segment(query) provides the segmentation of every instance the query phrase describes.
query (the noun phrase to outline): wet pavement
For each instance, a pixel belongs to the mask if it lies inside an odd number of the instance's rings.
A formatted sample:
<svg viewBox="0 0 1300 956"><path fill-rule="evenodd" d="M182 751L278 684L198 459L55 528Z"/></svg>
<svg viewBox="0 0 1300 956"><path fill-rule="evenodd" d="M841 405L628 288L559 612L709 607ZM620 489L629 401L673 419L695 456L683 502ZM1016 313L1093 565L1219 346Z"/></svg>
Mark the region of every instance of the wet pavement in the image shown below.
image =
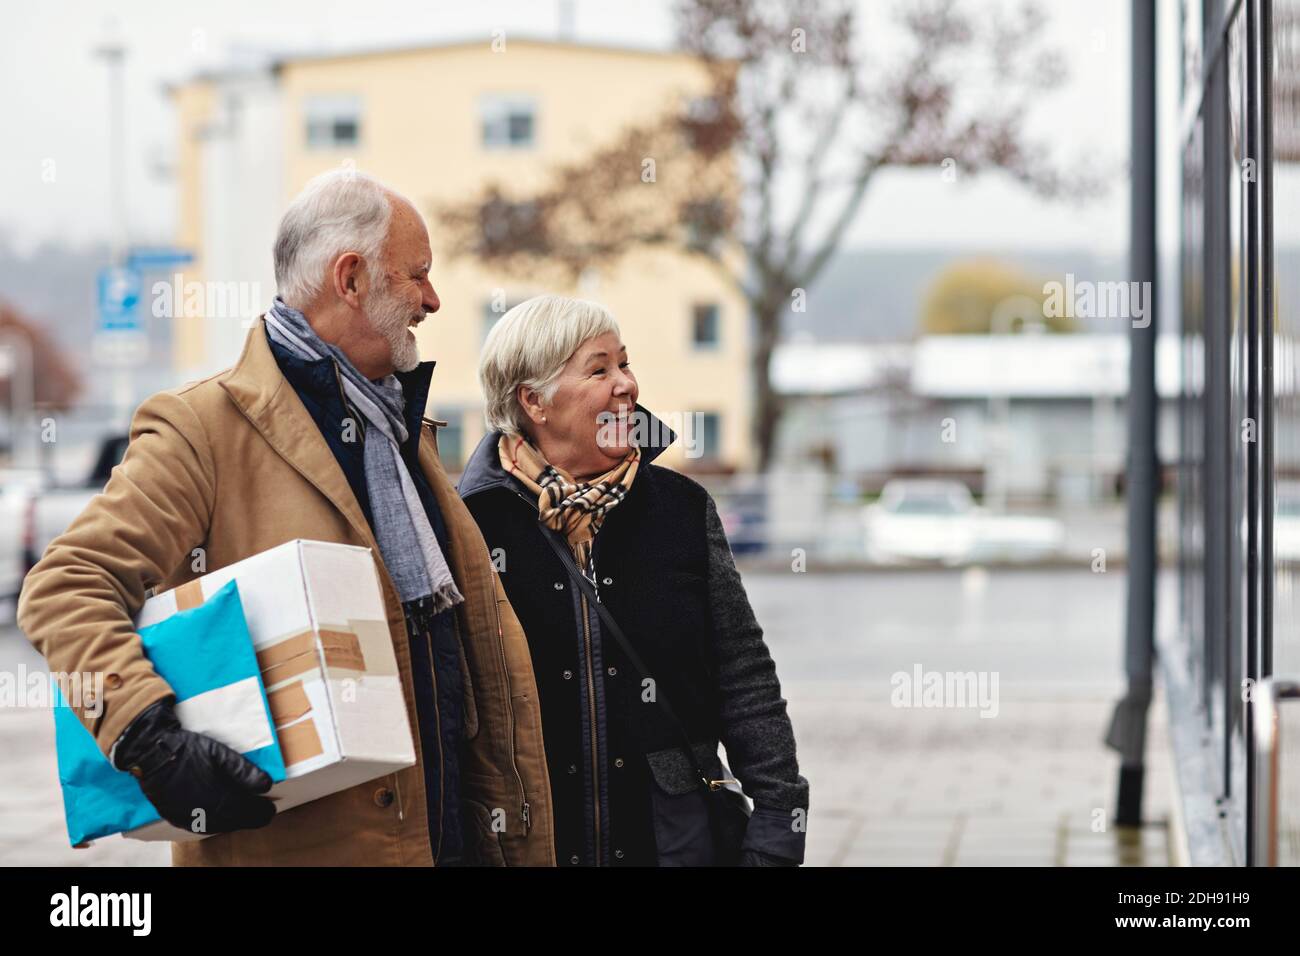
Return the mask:
<svg viewBox="0 0 1300 956"><path fill-rule="evenodd" d="M1168 824L1173 796L1169 748L1160 694L1151 708L1143 828L1112 826L1119 758L1101 743L1113 704L1122 691L1123 571L1092 573L1086 565L1078 569L857 572L745 572L746 585L777 665L797 737L801 770L811 783L808 865L1068 865L1072 866L1165 865L1169 862ZM110 838L80 851L68 847L55 768L50 712L0 707L0 865L166 865L169 846ZM14 628L0 629L0 670L40 668L41 661Z"/></svg>
<svg viewBox="0 0 1300 956"><path fill-rule="evenodd" d="M912 571L746 576L747 586L780 673L797 736L801 767L811 786L808 863L818 865L1168 865L1168 824L1173 796L1171 755L1159 691L1150 712L1143 828L1113 827L1119 757L1102 743L1114 702L1123 692L1124 571L1092 572L1085 562L1079 569ZM912 686L918 667L923 675L982 674L990 692L996 674L996 709L956 697L939 707L893 705L926 702L894 688ZM1162 579L1163 597L1174 581L1167 573Z"/></svg>
<svg viewBox="0 0 1300 956"><path fill-rule="evenodd" d="M1112 707L1109 699L1004 700L995 719L956 709L900 709L886 702L864 703L862 688L790 685L790 712L798 734L801 768L812 784L808 862L817 865L1168 865L1167 824L1171 796L1170 767L1160 699L1152 708L1143 827L1140 831L1112 826L1118 759L1100 743Z"/></svg>

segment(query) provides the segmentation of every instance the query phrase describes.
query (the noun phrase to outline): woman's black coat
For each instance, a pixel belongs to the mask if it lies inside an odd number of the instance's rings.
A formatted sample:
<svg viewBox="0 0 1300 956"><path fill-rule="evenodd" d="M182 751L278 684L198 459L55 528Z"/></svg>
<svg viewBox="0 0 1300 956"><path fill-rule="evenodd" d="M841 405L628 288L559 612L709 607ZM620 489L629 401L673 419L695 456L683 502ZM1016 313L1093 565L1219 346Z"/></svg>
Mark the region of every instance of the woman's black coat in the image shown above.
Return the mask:
<svg viewBox="0 0 1300 956"><path fill-rule="evenodd" d="M497 434L486 435L469 461L458 490L481 528L512 605L528 637L539 694L552 793L558 865L705 865L715 862L706 818L706 797L681 746L681 735L656 704L661 686L687 731L701 769L712 776L725 776L716 751L723 742L732 771L754 803L744 848L802 861L808 792L808 782L798 774L793 733L772 661L738 576L711 496L693 480L651 462L675 436L651 417L650 435L668 434L668 441L643 447L642 463L626 499L609 512L593 544L596 590L651 673L636 673L546 541L538 521L536 498L500 467Z"/></svg>

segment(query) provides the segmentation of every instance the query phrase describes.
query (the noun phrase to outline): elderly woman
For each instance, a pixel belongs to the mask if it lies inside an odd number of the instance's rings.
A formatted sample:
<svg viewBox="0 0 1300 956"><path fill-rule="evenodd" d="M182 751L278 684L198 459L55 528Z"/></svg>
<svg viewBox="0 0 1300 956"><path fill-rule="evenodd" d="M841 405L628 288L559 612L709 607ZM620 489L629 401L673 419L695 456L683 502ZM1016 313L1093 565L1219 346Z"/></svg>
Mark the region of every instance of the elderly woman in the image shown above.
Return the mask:
<svg viewBox="0 0 1300 956"><path fill-rule="evenodd" d="M598 304L556 296L540 296L506 312L487 338L479 367L489 431L468 462L458 490L482 531L530 646L540 701L559 865L798 865L802 860L809 784L798 772L794 737L775 669L741 582L713 501L698 483L652 462L676 436L637 405L638 385L614 318ZM718 757L719 741L754 808L747 821L736 803L736 787Z"/></svg>

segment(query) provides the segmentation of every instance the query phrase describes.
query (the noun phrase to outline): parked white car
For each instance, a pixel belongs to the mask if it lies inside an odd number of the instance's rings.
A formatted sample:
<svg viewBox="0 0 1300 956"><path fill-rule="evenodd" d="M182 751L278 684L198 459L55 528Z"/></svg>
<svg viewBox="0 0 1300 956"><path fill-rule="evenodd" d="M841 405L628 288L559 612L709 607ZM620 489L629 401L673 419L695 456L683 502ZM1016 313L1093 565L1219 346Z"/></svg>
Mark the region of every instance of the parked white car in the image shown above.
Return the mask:
<svg viewBox="0 0 1300 956"><path fill-rule="evenodd" d="M13 471L0 473L0 615L12 617L24 577L52 540L64 531L107 482L111 470L120 462L127 444L126 435L112 435L101 441L93 468L84 480L70 486L53 486L38 473Z"/></svg>
<svg viewBox="0 0 1300 956"><path fill-rule="evenodd" d="M887 563L905 561L941 561L947 563L960 563L971 552L976 533L976 523L979 510L965 485L957 481L910 480L887 481L878 501L866 507L863 512L868 556L873 560Z"/></svg>
<svg viewBox="0 0 1300 956"><path fill-rule="evenodd" d="M12 617L17 596L27 569L28 549L27 536L33 504L46 484L41 472L13 469L0 471L0 621Z"/></svg>
<svg viewBox="0 0 1300 956"><path fill-rule="evenodd" d="M1046 517L993 514L975 503L967 487L962 482L933 479L898 479L887 482L878 501L862 510L868 558L882 563L939 562L949 565L991 560L1030 560L1059 555L1065 538L1062 522Z"/></svg>

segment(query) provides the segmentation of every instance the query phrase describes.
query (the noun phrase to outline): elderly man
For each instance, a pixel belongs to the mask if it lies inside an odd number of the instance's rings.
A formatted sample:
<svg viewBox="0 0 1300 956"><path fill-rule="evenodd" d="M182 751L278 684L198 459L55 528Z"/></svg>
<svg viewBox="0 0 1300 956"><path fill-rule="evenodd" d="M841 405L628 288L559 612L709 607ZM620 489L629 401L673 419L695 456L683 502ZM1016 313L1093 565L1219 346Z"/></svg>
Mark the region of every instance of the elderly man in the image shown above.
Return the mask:
<svg viewBox="0 0 1300 956"><path fill-rule="evenodd" d="M276 300L251 330L238 364L214 377L155 395L141 405L133 419L129 449L104 491L50 548L26 580L19 606L19 624L54 671L104 673L103 706L80 717L117 768L129 770L163 818L187 828L194 808L205 807L210 838L172 846L176 865L445 865L460 862L502 865L554 865L553 825L535 682L525 638L490 562L484 540L447 478L436 453L435 423L422 420L434 362L420 363L412 329L440 307L429 277L431 254L427 230L413 205L367 176L342 170L314 179L285 212L275 244ZM182 729L174 713L174 693L146 659L132 621L150 589L169 589L192 579L192 551L203 548L208 569L221 567L297 537L369 547L375 556L417 751L418 765L275 815L266 774L216 740Z"/></svg>

